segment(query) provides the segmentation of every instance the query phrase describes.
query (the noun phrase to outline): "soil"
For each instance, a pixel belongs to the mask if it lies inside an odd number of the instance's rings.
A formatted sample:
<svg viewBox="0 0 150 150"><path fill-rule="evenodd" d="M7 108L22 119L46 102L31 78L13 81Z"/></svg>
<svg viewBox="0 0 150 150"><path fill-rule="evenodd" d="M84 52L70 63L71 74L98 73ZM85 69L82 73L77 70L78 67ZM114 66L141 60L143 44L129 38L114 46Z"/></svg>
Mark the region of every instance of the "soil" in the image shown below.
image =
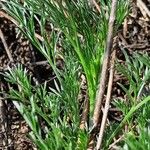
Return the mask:
<svg viewBox="0 0 150 150"><path fill-rule="evenodd" d="M32 77L33 81L37 81L38 83L42 83L54 77L54 75L50 67L47 62L44 58L32 44L21 34L17 35L17 27L11 21L7 19L2 15L0 15L0 28L2 31L5 41L7 44L11 55L13 59L15 64L19 64L20 63L29 70L29 73ZM23 119L14 106L12 102L7 100L3 98L3 92L8 90L9 86L6 82L1 74L0 75L0 134L0 150L6 150L4 149L13 150L35 150L37 149L33 143L32 143L28 137L28 134L30 130ZM122 49L126 49L127 53L132 56L134 51L138 51L142 53L150 53L150 17L136 2L132 4L130 13L126 18L122 26L119 30L117 34L117 57L120 62L123 63L125 59L122 53ZM9 58L4 44L1 38L0 40L0 73L2 73L6 70L8 65L11 66L10 58ZM118 85L118 82L126 85L126 80L116 72L115 73L113 85L112 98L116 98L125 97L124 93ZM109 118L118 121L120 118L120 113L112 107L109 113ZM150 1L146 0L142 2L144 2L147 9L150 10Z"/></svg>

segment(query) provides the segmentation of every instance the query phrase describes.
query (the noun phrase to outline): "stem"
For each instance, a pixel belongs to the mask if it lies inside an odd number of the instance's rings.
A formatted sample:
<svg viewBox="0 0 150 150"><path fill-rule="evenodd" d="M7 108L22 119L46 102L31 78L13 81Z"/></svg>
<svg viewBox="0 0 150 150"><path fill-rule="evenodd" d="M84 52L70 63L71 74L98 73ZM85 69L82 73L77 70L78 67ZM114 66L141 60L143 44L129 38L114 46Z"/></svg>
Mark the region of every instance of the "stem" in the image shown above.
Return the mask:
<svg viewBox="0 0 150 150"><path fill-rule="evenodd" d="M113 0L112 3L110 16L109 20L109 24L107 40L106 45L106 51L104 55L104 59L103 61L101 77L98 91L97 93L96 102L93 118L94 127L96 127L98 125L100 113L101 111L101 106L105 90L106 86L106 83L108 71L108 66L110 58L111 51L112 47L113 40L114 26L116 15L117 0Z"/></svg>
<svg viewBox="0 0 150 150"><path fill-rule="evenodd" d="M109 110L109 108L111 96L112 87L113 83L114 67L115 62L116 50L114 50L112 55L112 59L110 71L108 86L106 99L104 112L103 115L101 126L98 139L97 144L97 149L100 149L102 144L103 137L106 124L108 112Z"/></svg>

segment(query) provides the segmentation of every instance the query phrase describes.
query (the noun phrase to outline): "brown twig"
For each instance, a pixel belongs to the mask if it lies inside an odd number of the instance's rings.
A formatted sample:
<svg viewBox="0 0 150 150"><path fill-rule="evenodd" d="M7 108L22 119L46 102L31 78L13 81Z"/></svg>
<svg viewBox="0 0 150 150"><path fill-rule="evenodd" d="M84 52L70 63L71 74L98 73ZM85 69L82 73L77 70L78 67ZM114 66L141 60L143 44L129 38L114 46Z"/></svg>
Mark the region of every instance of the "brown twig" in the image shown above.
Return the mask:
<svg viewBox="0 0 150 150"><path fill-rule="evenodd" d="M150 11L143 1L141 0L137 0L137 5L141 11L141 13L142 13L144 17L146 17L145 14L146 13L150 18Z"/></svg>
<svg viewBox="0 0 150 150"><path fill-rule="evenodd" d="M1 29L0 30L0 37L1 39L5 49L8 57L11 62L15 62L14 61L10 52L7 44L5 38Z"/></svg>
<svg viewBox="0 0 150 150"><path fill-rule="evenodd" d="M108 150L109 149L110 150L111 149L119 142L124 138L124 135L123 135L116 140L110 145L109 146Z"/></svg>
<svg viewBox="0 0 150 150"><path fill-rule="evenodd" d="M95 7L100 14L100 7L95 0L92 0L92 2Z"/></svg>
<svg viewBox="0 0 150 150"><path fill-rule="evenodd" d="M114 71L114 67L116 54L116 49L115 49L112 54L112 58L110 72L108 86L106 99L105 106L104 110L103 115L101 126L98 139L96 148L99 149L100 149L102 142L103 137L106 124L107 117L110 104L111 95L113 82Z"/></svg>
<svg viewBox="0 0 150 150"><path fill-rule="evenodd" d="M93 150L95 145L95 141L94 140L96 136L96 132L94 132L91 136L90 134L90 138L89 138L87 150Z"/></svg>
<svg viewBox="0 0 150 150"><path fill-rule="evenodd" d="M8 116L7 111L7 101L4 97L6 96L2 97L0 95L0 133L1 131L0 136L1 134L0 139L0 147L2 144L2 147L0 148L5 149L8 145L8 119L7 114ZM3 84L0 84L0 87L2 93L4 90Z"/></svg>
<svg viewBox="0 0 150 150"><path fill-rule="evenodd" d="M89 102L88 95L86 92L86 96L83 109L81 120L80 127L80 129L84 130L86 128L86 124L88 120L89 106Z"/></svg>
<svg viewBox="0 0 150 150"><path fill-rule="evenodd" d="M2 11L0 11L0 16L2 16L9 20L13 23L18 27L19 27L19 23L14 19L10 16L4 12ZM43 37L36 33L35 32L35 37L41 41L45 40L43 38Z"/></svg>
<svg viewBox="0 0 150 150"><path fill-rule="evenodd" d="M104 56L104 58L102 68L101 76L98 92L97 91L96 103L94 111L93 120L94 127L96 127L98 125L100 113L101 111L101 107L102 101L104 94L106 86L107 75L108 71L108 66L111 52L113 40L114 27L115 17L116 10L117 0L113 0L112 3L110 16L109 21L108 36L107 35L106 50Z"/></svg>
<svg viewBox="0 0 150 150"><path fill-rule="evenodd" d="M7 136L7 116L6 112L5 103L0 96L0 119L1 117L0 122L0 133L1 131L0 135L1 133L0 140L0 147L2 145L1 149L2 148L3 148L8 145ZM4 137L6 138L1 138Z"/></svg>

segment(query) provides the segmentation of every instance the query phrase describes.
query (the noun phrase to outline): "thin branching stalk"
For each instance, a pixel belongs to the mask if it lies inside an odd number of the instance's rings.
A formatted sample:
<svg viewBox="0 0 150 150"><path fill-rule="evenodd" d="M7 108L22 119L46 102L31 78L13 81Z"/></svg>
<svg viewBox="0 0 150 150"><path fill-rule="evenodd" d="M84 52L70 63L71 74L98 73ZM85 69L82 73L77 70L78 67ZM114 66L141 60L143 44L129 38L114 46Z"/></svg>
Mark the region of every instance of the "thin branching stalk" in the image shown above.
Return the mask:
<svg viewBox="0 0 150 150"><path fill-rule="evenodd" d="M113 81L114 70L115 60L116 54L116 50L115 48L112 54L111 66L110 71L108 86L106 99L105 106L103 114L102 122L101 125L98 139L96 149L100 149L101 147L102 142L105 128L106 124L107 117L109 108L110 106L110 102L112 89Z"/></svg>
<svg viewBox="0 0 150 150"><path fill-rule="evenodd" d="M101 77L98 91L97 92L96 102L94 112L93 119L94 127L96 127L97 126L99 122L99 118L101 110L101 106L105 90L107 77L108 70L108 66L110 58L111 51L112 47L113 40L114 26L116 16L117 0L113 0L112 3L110 16L109 21L109 26L107 39L106 46L106 50L104 55L104 59L103 61Z"/></svg>

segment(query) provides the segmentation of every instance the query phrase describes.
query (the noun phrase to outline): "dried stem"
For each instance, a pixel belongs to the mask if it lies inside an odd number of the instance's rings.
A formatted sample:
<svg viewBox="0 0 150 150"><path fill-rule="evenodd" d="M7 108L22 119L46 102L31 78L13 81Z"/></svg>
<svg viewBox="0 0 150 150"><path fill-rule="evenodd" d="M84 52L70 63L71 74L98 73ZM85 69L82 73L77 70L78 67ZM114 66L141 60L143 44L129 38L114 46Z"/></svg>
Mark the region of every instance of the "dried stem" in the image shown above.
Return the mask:
<svg viewBox="0 0 150 150"><path fill-rule="evenodd" d="M80 128L80 129L84 130L86 127L86 125L88 121L89 105L89 101L87 93L86 94L86 98L84 104L82 115L81 119Z"/></svg>
<svg viewBox="0 0 150 150"><path fill-rule="evenodd" d="M117 0L113 0L112 3L110 16L109 21L108 36L107 35L106 50L104 56L103 64L102 69L101 77L99 87L96 98L96 102L93 118L93 122L95 128L98 125L100 113L101 111L101 106L105 90L106 86L107 75L108 71L108 66L110 58L111 51L112 47L113 39L114 27L115 17L117 2Z"/></svg>
<svg viewBox="0 0 150 150"><path fill-rule="evenodd" d="M111 95L113 82L114 69L115 59L116 54L116 50L114 50L112 54L112 58L110 72L108 86L106 99L105 106L104 110L103 115L101 126L98 139L96 148L99 149L100 149L102 142L103 137L106 124L107 117L110 104Z"/></svg>
<svg viewBox="0 0 150 150"><path fill-rule="evenodd" d="M2 16L9 20L13 23L18 27L19 27L19 23L14 19L10 16L4 12L2 11L0 11L0 16ZM43 41L44 40L43 37L36 33L35 32L35 36L38 40Z"/></svg>
<svg viewBox="0 0 150 150"><path fill-rule="evenodd" d="M96 0L90 0L91 5L95 6L96 10L100 13L100 7L97 3Z"/></svg>
<svg viewBox="0 0 150 150"><path fill-rule="evenodd" d="M150 11L146 5L142 0L137 0L137 5L140 9L144 17L145 15L144 16L145 12L150 18Z"/></svg>
<svg viewBox="0 0 150 150"><path fill-rule="evenodd" d="M124 138L124 135L123 135L116 140L114 141L116 142L114 142L110 145L109 146L108 150L109 149L110 150L118 143Z"/></svg>
<svg viewBox="0 0 150 150"><path fill-rule="evenodd" d="M1 29L0 30L0 37L6 51L8 57L11 62L15 62L14 61L10 52L7 44L5 38Z"/></svg>

